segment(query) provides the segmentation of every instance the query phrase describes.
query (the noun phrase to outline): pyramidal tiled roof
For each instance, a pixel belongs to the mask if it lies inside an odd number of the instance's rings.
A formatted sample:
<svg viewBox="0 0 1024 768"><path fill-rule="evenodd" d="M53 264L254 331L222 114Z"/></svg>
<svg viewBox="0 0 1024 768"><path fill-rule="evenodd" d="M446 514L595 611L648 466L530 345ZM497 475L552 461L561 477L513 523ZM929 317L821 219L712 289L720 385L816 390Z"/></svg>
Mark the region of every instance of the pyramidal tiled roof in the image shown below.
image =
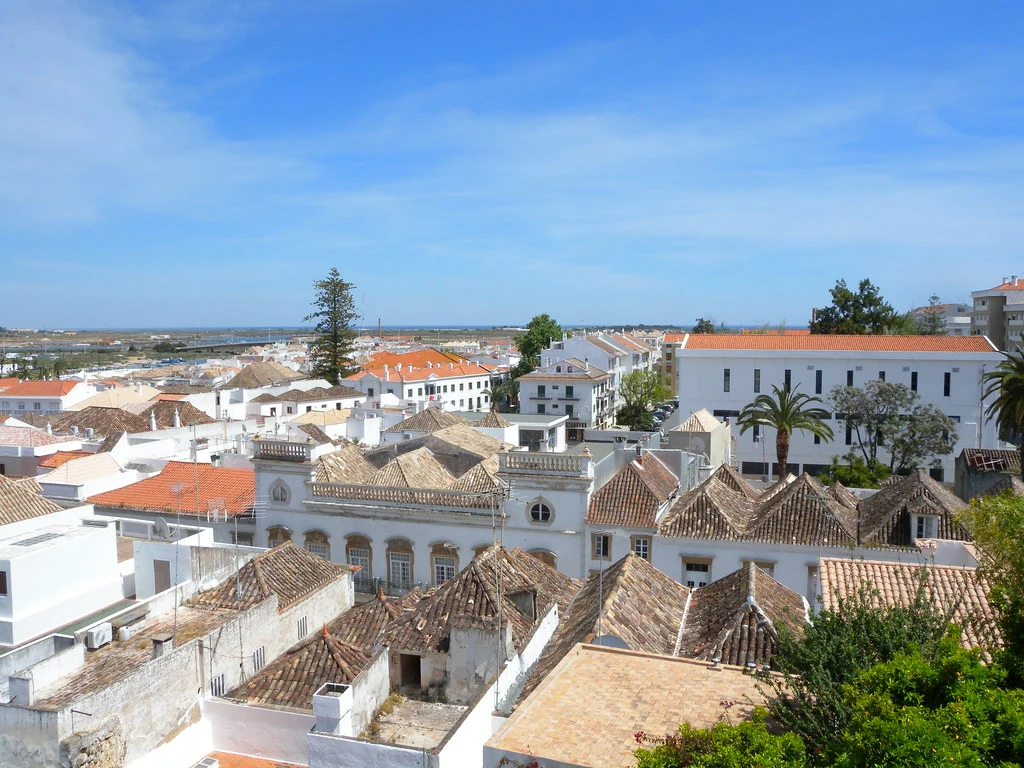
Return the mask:
<svg viewBox="0 0 1024 768"><path fill-rule="evenodd" d="M801 544L856 545L857 539L856 512L844 506L827 494L823 486L805 473L757 506L755 516L749 523L745 533L748 539L760 541L772 541Z"/></svg>
<svg viewBox="0 0 1024 768"><path fill-rule="evenodd" d="M801 595L781 584L753 563L747 563L740 570L694 591L687 612L685 624L681 627L677 655L707 661L717 660L730 665L769 664L779 642L779 634L782 627L799 636L807 619L807 606Z"/></svg>
<svg viewBox="0 0 1024 768"><path fill-rule="evenodd" d="M474 423L473 426L482 428L497 429L504 429L512 426L497 410L492 409L480 420Z"/></svg>
<svg viewBox="0 0 1024 768"><path fill-rule="evenodd" d="M655 528L658 512L678 487L678 479L654 454L646 453L630 462L593 495L588 509L587 524Z"/></svg>
<svg viewBox="0 0 1024 768"><path fill-rule="evenodd" d="M666 655L674 655L678 636L691 590L662 573L649 562L631 552L599 573L591 575L563 612L558 628L542 654L519 697L521 702L577 643L590 641L599 635L617 637L633 651Z"/></svg>
<svg viewBox="0 0 1024 768"><path fill-rule="evenodd" d="M428 594L418 587L399 597L389 597L380 592L374 599L355 605L335 620L330 627L331 634L340 640L369 652L382 640L385 629L401 618Z"/></svg>
<svg viewBox="0 0 1024 768"><path fill-rule="evenodd" d="M421 652L438 650L457 626L494 627L501 606L501 614L512 626L513 641L518 648L555 603L561 608L567 605L580 586L578 582L519 549L507 551L496 544L479 554L457 575L428 594L385 631L386 642L394 649ZM523 612L513 596L533 592L536 596L536 619ZM500 578L501 596L496 589Z"/></svg>
<svg viewBox="0 0 1024 768"><path fill-rule="evenodd" d="M369 664L371 657L367 652L335 637L328 626L324 626L322 631L290 648L278 659L263 669L227 697L251 705L265 705L311 711L313 694L326 683L350 683Z"/></svg>
<svg viewBox="0 0 1024 768"><path fill-rule="evenodd" d="M336 564L311 553L289 541L254 557L233 575L213 588L197 593L186 602L189 607L206 610L220 609L243 610L256 606L273 594L278 596L279 611L283 611L313 592L351 571L349 567Z"/></svg>
<svg viewBox="0 0 1024 768"><path fill-rule="evenodd" d="M377 470L366 458L362 450L357 445L351 445L321 456L318 460L316 471L316 481L344 484L365 484Z"/></svg>
<svg viewBox="0 0 1024 768"><path fill-rule="evenodd" d="M259 361L246 366L230 380L223 385L224 389L239 388L255 389L281 382L304 378L303 374L298 373L274 361Z"/></svg>
<svg viewBox="0 0 1024 768"><path fill-rule="evenodd" d="M420 448L398 456L376 472L366 481L365 485L421 489L445 489L452 485L454 478L427 448Z"/></svg>
<svg viewBox="0 0 1024 768"><path fill-rule="evenodd" d="M925 470L915 470L909 475L892 482L859 503L860 529L860 540L864 543L885 543L905 546L910 545L910 516L918 514L937 516L938 520L936 537L944 539L969 540L967 532L955 519L955 515L966 507L966 503L935 480Z"/></svg>
<svg viewBox="0 0 1024 768"><path fill-rule="evenodd" d="M743 478L735 468L728 464L722 464L710 477L715 478L728 487L749 499L757 499L761 497L762 491L756 488Z"/></svg>
<svg viewBox="0 0 1024 768"><path fill-rule="evenodd" d="M431 433L455 425L468 423L466 419L454 413L443 411L437 408L430 407L405 419L399 423L385 430L390 433L413 432L420 432Z"/></svg>
<svg viewBox="0 0 1024 768"><path fill-rule="evenodd" d="M498 465L498 460L496 455L488 458L476 465L461 476L450 486L450 490L455 491L473 493L487 493L496 489L500 485L497 477Z"/></svg>
<svg viewBox="0 0 1024 768"><path fill-rule="evenodd" d="M737 540L743 538L746 528L756 509L756 501L737 491L717 475L712 475L698 487L679 496L666 513L658 528L659 535L674 537L722 540Z"/></svg>
<svg viewBox="0 0 1024 768"><path fill-rule="evenodd" d="M677 432L710 432L722 426L722 424L711 412L703 408L692 414L678 426L669 431Z"/></svg>
<svg viewBox="0 0 1024 768"><path fill-rule="evenodd" d="M91 406L81 410L65 412L55 419L52 425L53 432L66 434L71 432L72 427L77 427L80 434L84 434L85 429L92 429L97 436L105 436L113 432L127 432L132 434L150 431L149 421L123 408Z"/></svg>
<svg viewBox="0 0 1024 768"><path fill-rule="evenodd" d="M0 483L0 524L4 525L45 515L60 510L60 506L42 496L42 489L36 479L31 478L16 480L7 479Z"/></svg>

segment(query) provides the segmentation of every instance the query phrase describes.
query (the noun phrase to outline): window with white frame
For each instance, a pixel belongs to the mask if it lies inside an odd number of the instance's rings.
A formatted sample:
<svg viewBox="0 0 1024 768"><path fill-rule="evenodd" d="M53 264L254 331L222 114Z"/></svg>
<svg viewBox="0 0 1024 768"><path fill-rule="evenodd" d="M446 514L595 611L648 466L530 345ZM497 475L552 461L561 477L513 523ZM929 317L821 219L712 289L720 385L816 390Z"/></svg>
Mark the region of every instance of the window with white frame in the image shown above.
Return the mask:
<svg viewBox="0 0 1024 768"><path fill-rule="evenodd" d="M411 586L412 582L412 554L408 552L403 552L393 551L389 553L389 581L400 586Z"/></svg>
<svg viewBox="0 0 1024 768"><path fill-rule="evenodd" d="M211 680L210 688L211 696L216 697L222 697L225 692L225 674L220 674Z"/></svg>
<svg viewBox="0 0 1024 768"><path fill-rule="evenodd" d="M349 547L348 552L348 564L352 566L356 566L360 568L360 575L366 577L370 577L370 551L368 548L356 547Z"/></svg>
<svg viewBox="0 0 1024 768"><path fill-rule="evenodd" d="M637 556L646 560L650 560L650 549L651 541L650 537L644 536L633 536L631 542L632 550Z"/></svg>
<svg viewBox="0 0 1024 768"><path fill-rule="evenodd" d="M329 539L326 533L318 530L306 532L305 539L305 549L309 552L325 559L330 559L330 550Z"/></svg>
<svg viewBox="0 0 1024 768"><path fill-rule="evenodd" d="M684 582L688 588L697 588L705 586L710 582L711 570L711 559L695 558L684 560L684 566L683 570Z"/></svg>
<svg viewBox="0 0 1024 768"><path fill-rule="evenodd" d="M920 515L915 516L915 538L922 539L931 539L937 537L938 518L934 516Z"/></svg>
<svg viewBox="0 0 1024 768"><path fill-rule="evenodd" d="M592 559L611 560L611 535L607 534L596 533L592 535Z"/></svg>
<svg viewBox="0 0 1024 768"><path fill-rule="evenodd" d="M456 561L454 557L449 556L435 555L433 559L434 583L439 585L453 578L456 573Z"/></svg>

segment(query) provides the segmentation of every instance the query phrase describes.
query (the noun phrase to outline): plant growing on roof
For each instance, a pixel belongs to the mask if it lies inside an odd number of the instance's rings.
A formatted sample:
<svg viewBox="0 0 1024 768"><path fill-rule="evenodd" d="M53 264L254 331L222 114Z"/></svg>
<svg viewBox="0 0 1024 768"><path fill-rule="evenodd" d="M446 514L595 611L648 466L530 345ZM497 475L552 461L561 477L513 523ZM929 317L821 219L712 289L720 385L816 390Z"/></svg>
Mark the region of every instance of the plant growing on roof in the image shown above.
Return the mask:
<svg viewBox="0 0 1024 768"><path fill-rule="evenodd" d="M354 356L354 342L356 335L353 325L358 316L352 294L354 285L343 280L336 268L332 268L326 278L314 282L315 294L312 303L314 311L305 317L304 322L315 321L315 337L309 346L309 356L312 362L311 375L315 378L322 378L337 386L341 379L359 370L349 362Z"/></svg>
<svg viewBox="0 0 1024 768"><path fill-rule="evenodd" d="M781 388L772 385L773 394L762 394L743 408L737 419L742 434L755 426L776 428L776 451L780 479L786 476L791 436L794 431L807 431L828 442L833 438L833 430L822 420L828 417L828 411L813 404L823 402L820 398L811 396L785 386Z"/></svg>

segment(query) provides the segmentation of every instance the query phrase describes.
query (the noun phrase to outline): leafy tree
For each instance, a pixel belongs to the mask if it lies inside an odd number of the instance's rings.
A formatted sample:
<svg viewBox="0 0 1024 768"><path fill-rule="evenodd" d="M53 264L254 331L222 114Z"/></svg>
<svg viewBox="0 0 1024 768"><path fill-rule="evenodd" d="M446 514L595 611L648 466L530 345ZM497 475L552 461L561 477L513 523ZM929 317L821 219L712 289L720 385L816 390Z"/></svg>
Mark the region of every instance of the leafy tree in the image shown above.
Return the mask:
<svg viewBox="0 0 1024 768"><path fill-rule="evenodd" d="M882 481L890 476L891 472L887 466L878 462L868 464L863 457L851 451L840 462L840 457L834 456L829 467L819 474L819 479L828 486L837 482L849 488L879 488Z"/></svg>
<svg viewBox="0 0 1024 768"><path fill-rule="evenodd" d="M982 377L984 388L981 401L989 401L985 411L986 421L995 418L1001 438L1017 444L1018 450L1024 459L1024 388L1024 351L1002 352L1004 358L995 369L985 372Z"/></svg>
<svg viewBox="0 0 1024 768"><path fill-rule="evenodd" d="M929 299L929 303L928 307L924 309L923 319L917 323L917 333L923 335L946 335L947 331L944 317L940 303L940 297L937 295L932 295Z"/></svg>
<svg viewBox="0 0 1024 768"><path fill-rule="evenodd" d="M837 608L821 610L799 639L782 629L779 649L771 660L779 675L762 674L762 682L770 696L767 707L769 714L786 729L795 733L818 754L850 725L855 711L844 689L855 681L858 674L876 664L890 661L899 654L915 648L926 657L933 655L948 626L948 618L934 612L922 573L915 591L906 607L878 607L875 590L868 589L838 602Z"/></svg>
<svg viewBox="0 0 1024 768"><path fill-rule="evenodd" d="M786 475L791 434L795 431L807 431L826 441L831 441L833 433L830 427L822 420L828 416L827 411L812 404L823 402L820 398L810 396L788 387L779 388L772 385L773 395L763 394L759 395L741 411L737 420L742 434L755 426L776 428L776 451L780 479Z"/></svg>
<svg viewBox="0 0 1024 768"><path fill-rule="evenodd" d="M1004 643L1003 661L1018 686L1024 685L1024 547L1020 546L1024 538L1024 499L1007 492L998 496L974 499L969 507L959 517L960 522L967 528L982 554L986 575L991 587L989 599L996 611Z"/></svg>
<svg viewBox="0 0 1024 768"><path fill-rule="evenodd" d="M851 291L844 280L840 279L830 291L833 300L831 306L814 309L814 319L810 325L810 333L825 334L884 334L897 323L898 314L881 296L878 288L867 279L860 281L857 292Z"/></svg>
<svg viewBox="0 0 1024 768"><path fill-rule="evenodd" d="M792 733L777 735L770 733L766 726L764 709L757 708L751 720L733 725L721 721L709 729L696 728L686 723L680 726L678 733L662 737L651 737L642 731L635 735L637 742L648 745L635 750L638 768L671 768L686 766L697 768L738 768L750 766L765 768L797 768L807 765L806 749L800 737Z"/></svg>
<svg viewBox="0 0 1024 768"><path fill-rule="evenodd" d="M633 429L653 429L653 420L648 410L651 406L668 398L671 392L662 382L658 372L638 370L622 377L619 389L619 394L624 404L617 414L617 423Z"/></svg>
<svg viewBox="0 0 1024 768"><path fill-rule="evenodd" d="M916 320L910 312L905 313L895 313L893 317L883 325L883 334L888 335L915 335L919 333L919 326Z"/></svg>
<svg viewBox="0 0 1024 768"><path fill-rule="evenodd" d="M696 319L696 323L693 327L691 331L692 334L712 334L716 333L716 328L714 324L711 320L701 317Z"/></svg>
<svg viewBox="0 0 1024 768"><path fill-rule="evenodd" d="M512 372L512 377L517 378L534 370L540 365L542 351L550 346L552 340L562 339L563 331L561 327L555 320L545 313L534 317L527 325L525 333L517 335L514 340L517 348L522 355L522 359Z"/></svg>
<svg viewBox="0 0 1024 768"><path fill-rule="evenodd" d="M830 394L830 400L837 413L842 415L851 429L859 451L868 467L873 468L880 464L879 449L886 448L889 455L888 467L890 472L907 473L930 458L950 453L956 445L956 423L935 406L919 403L919 395L904 384L874 380L861 387L836 386Z"/></svg>
<svg viewBox="0 0 1024 768"><path fill-rule="evenodd" d="M342 379L358 370L350 362L354 349L355 331L352 324L358 318L352 294L354 285L343 280L336 268L332 268L326 278L314 282L315 295L312 304L314 311L304 318L304 322L315 321L315 337L309 346L309 355L312 361L311 375L316 378L322 378L336 386Z"/></svg>
<svg viewBox="0 0 1024 768"><path fill-rule="evenodd" d="M493 384L490 388L483 390L484 393L488 395L498 411L513 412L518 409L519 382L515 379L509 378Z"/></svg>

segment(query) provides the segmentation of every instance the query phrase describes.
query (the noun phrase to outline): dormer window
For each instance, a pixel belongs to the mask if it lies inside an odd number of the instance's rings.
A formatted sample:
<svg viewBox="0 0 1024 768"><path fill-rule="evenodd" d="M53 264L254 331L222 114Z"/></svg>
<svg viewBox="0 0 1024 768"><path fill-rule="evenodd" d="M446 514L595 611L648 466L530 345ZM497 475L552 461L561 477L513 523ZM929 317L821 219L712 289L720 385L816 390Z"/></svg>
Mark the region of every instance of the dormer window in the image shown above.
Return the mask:
<svg viewBox="0 0 1024 768"><path fill-rule="evenodd" d="M917 515L915 518L915 538L920 539L932 539L937 537L938 518L934 516L922 515Z"/></svg>

